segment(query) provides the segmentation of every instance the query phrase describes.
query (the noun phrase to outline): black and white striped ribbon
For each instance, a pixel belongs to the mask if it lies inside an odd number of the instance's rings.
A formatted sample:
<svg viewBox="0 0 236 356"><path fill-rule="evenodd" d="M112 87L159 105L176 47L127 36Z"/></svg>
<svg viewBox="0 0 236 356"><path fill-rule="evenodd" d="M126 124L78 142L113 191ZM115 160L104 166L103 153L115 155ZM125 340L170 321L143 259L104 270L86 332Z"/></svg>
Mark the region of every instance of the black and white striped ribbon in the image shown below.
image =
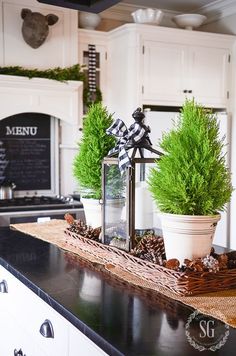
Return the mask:
<svg viewBox="0 0 236 356"><path fill-rule="evenodd" d="M108 156L118 152L119 164L119 168L121 173L125 171L127 167L131 167L131 163L130 158L126 149L129 144L131 145L136 144L146 135L146 131L140 124L136 122L129 127L128 130L123 120L118 119L105 131L109 135L113 135L119 138L117 144L113 149L109 151Z"/></svg>
<svg viewBox="0 0 236 356"><path fill-rule="evenodd" d="M88 88L90 93L92 93L96 92L96 46L92 44L89 44L88 47Z"/></svg>

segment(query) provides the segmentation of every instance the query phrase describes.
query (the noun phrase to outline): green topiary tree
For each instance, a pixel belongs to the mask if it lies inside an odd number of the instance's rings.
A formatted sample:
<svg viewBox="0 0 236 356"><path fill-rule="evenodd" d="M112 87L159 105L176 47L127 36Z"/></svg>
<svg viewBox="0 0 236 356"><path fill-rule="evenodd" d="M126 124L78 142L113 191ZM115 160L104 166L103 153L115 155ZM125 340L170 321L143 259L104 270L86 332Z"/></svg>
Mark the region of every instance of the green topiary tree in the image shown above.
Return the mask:
<svg viewBox="0 0 236 356"><path fill-rule="evenodd" d="M179 121L175 125L174 129L163 135L160 146L165 151L165 155L156 163L156 167L151 170L148 182L150 190L161 212L185 215L211 215L223 210L226 204L230 199L232 193L231 176L226 164L224 155L222 151L224 144L223 140L219 138L219 128L216 116L210 111L195 103L194 100L190 101L186 100L179 117Z"/></svg>
<svg viewBox="0 0 236 356"><path fill-rule="evenodd" d="M115 138L106 134L106 130L112 123L112 115L108 113L107 109L103 107L101 103L96 103L91 105L84 119L83 132L83 136L81 141L79 144L79 151L74 160L73 165L73 173L80 185L82 195L96 199L100 199L102 195L101 178L102 160L108 153L110 149L114 147L115 143Z"/></svg>

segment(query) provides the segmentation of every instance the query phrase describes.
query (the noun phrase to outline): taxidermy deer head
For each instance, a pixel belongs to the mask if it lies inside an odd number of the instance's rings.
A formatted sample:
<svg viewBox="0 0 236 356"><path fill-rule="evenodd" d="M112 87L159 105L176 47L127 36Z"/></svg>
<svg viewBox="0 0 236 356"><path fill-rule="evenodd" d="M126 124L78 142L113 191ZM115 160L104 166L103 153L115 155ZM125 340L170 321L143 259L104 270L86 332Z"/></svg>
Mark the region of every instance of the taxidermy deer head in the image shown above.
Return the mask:
<svg viewBox="0 0 236 356"><path fill-rule="evenodd" d="M25 41L28 45L35 49L39 47L43 44L47 37L49 32L49 27L55 24L58 20L58 16L51 14L46 15L46 16L42 14L37 12L33 12L29 9L24 8L21 12L21 18L23 19L22 30L22 34Z"/></svg>

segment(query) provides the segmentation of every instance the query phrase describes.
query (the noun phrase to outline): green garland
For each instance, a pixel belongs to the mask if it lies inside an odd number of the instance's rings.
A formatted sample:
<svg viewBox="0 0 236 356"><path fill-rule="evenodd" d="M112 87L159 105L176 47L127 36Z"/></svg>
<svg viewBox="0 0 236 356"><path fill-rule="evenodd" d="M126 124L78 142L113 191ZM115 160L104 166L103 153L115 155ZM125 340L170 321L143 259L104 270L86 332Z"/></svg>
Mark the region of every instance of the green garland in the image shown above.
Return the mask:
<svg viewBox="0 0 236 356"><path fill-rule="evenodd" d="M58 67L51 69L42 70L34 69L26 69L20 66L16 66L0 67L0 75L8 75L28 77L30 79L35 77L56 80L62 82L64 82L69 80L74 81L84 81L83 99L83 103L87 109L92 103L97 103L102 101L102 95L101 91L98 87L96 88L95 99L96 100L92 101L90 95L87 85L87 82L85 74L83 71L83 66L79 64L72 65L74 66L63 68Z"/></svg>
<svg viewBox="0 0 236 356"><path fill-rule="evenodd" d="M66 81L70 80L75 81L85 81L85 76L81 66L78 64L72 65L74 66L63 68L58 67L51 69L42 70L34 69L26 69L22 67L18 66L0 67L0 74L5 75L23 76L26 77L30 78L30 79L34 77L50 79L60 81Z"/></svg>

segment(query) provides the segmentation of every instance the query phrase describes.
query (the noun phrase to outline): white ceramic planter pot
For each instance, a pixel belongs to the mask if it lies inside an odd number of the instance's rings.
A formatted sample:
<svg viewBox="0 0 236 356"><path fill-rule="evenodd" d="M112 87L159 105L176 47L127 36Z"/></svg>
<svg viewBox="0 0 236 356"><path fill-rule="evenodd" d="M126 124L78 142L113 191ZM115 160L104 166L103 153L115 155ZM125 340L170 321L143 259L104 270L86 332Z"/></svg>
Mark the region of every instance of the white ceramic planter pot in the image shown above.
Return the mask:
<svg viewBox="0 0 236 356"><path fill-rule="evenodd" d="M160 214L161 221L164 241L166 254L167 259L176 258L180 261L181 265L184 261L184 259L189 259L191 260L196 258L203 257L210 253L217 223L220 219L220 215L206 216L192 216L188 215L166 214Z"/></svg>
<svg viewBox="0 0 236 356"><path fill-rule="evenodd" d="M85 198L81 198L81 201L83 205L85 214L86 222L86 224L91 226L93 228L100 227L102 224L101 209L101 205L99 201L100 200L95 199Z"/></svg>

